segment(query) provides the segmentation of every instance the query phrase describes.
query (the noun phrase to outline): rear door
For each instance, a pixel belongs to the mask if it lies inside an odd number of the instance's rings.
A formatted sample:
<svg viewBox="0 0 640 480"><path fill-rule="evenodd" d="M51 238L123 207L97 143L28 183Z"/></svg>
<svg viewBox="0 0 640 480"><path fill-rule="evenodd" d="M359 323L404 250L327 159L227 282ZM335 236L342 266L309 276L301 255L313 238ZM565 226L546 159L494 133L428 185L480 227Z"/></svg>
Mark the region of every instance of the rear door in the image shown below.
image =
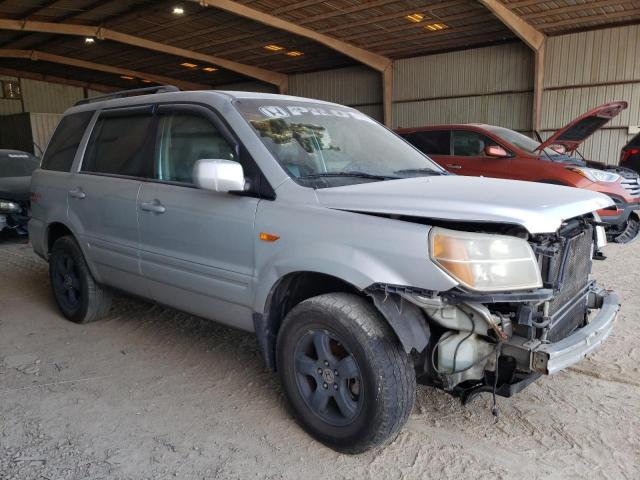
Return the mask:
<svg viewBox="0 0 640 480"><path fill-rule="evenodd" d="M138 251L138 228L137 199L143 180L153 175L153 131L154 119L152 106L143 106L102 111L91 133L80 170L71 180L68 194L69 218L72 226L84 248L88 258L94 265L101 282L144 296L148 294L141 281Z"/></svg>
<svg viewBox="0 0 640 480"><path fill-rule="evenodd" d="M459 174L474 176L482 176L500 178L510 178L511 172L511 158L502 158L490 157L485 154L485 148L488 146L502 146L487 136L479 132L471 130L456 129L452 131L452 136L453 152L452 163L459 166L457 170Z"/></svg>
<svg viewBox="0 0 640 480"><path fill-rule="evenodd" d="M153 298L159 302L198 315L248 330L252 330L251 303L251 281L254 270L254 219L259 199L253 197L207 191L196 188L192 175L192 167L198 159L221 159L241 161L238 145L214 112L204 107L192 105L161 105L157 111L158 123L155 159L155 181L144 183L139 194L138 213L140 222L141 268Z"/></svg>

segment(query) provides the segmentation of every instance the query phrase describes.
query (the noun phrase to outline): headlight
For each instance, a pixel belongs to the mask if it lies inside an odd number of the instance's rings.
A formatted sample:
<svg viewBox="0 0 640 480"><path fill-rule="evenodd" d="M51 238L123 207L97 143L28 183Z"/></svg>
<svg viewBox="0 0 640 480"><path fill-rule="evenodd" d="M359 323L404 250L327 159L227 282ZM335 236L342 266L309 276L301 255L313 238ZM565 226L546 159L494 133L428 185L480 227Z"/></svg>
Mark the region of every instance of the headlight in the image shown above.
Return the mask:
<svg viewBox="0 0 640 480"><path fill-rule="evenodd" d="M525 240L509 236L464 232L435 227L430 230L430 255L432 260L446 272L466 287L473 290L490 292L496 291L534 289L542 287L541 273L535 256L530 246Z"/></svg>
<svg viewBox="0 0 640 480"><path fill-rule="evenodd" d="M596 169L581 167L576 167L572 166L566 168L579 174L583 176L593 182L601 182L612 183L617 181L620 179L620 175L615 173L605 171Z"/></svg>
<svg viewBox="0 0 640 480"><path fill-rule="evenodd" d="M20 205L17 203L11 201L5 200L0 200L0 212L5 213L19 213L21 209Z"/></svg>

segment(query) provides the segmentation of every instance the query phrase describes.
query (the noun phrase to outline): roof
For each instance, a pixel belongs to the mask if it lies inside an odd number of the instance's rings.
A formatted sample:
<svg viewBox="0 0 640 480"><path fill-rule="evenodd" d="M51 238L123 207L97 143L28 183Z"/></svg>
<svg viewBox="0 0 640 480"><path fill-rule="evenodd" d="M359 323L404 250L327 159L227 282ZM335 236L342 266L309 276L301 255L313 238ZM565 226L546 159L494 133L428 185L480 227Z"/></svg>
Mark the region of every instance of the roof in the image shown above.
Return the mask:
<svg viewBox="0 0 640 480"><path fill-rule="evenodd" d="M176 2L164 0L4 0L0 2L0 20L34 21L97 27L121 33L283 74L307 72L357 64L352 58L309 38L266 25L248 16L209 6L216 2L181 1L184 15L171 14ZM514 34L480 2L473 0L435 0L428 2L412 0L331 0L243 0L239 2L223 2L248 8L257 15L266 14L391 59L396 59L517 40ZM20 71L39 76L61 77L102 90L145 87L142 77L101 72L77 66L64 65L46 60L33 61L32 51L102 64L152 75L160 75L214 87L244 81L249 77L224 68L179 55L97 38L92 44L85 44L83 35L6 30L0 29L0 49L22 52L26 58L10 58L0 56L0 73ZM640 8L634 0L561 0L545 1L523 0L502 0L505 6L545 34L554 35L579 30L640 21ZM264 48L275 44L276 50Z"/></svg>
<svg viewBox="0 0 640 480"><path fill-rule="evenodd" d="M185 101L185 97L190 97L192 101L207 102L207 95L222 97L228 101L247 99L253 99L269 101L280 101L284 100L305 103L309 103L340 107L349 109L349 107L326 101L295 96L255 92L211 90L193 91L174 91L141 93L137 95L127 95L128 90L112 93L113 99L108 95L87 99L79 102L64 113L74 113L84 111L92 111L102 108L127 107L132 105L147 104L158 102L174 102ZM121 93L124 96L116 96Z"/></svg>

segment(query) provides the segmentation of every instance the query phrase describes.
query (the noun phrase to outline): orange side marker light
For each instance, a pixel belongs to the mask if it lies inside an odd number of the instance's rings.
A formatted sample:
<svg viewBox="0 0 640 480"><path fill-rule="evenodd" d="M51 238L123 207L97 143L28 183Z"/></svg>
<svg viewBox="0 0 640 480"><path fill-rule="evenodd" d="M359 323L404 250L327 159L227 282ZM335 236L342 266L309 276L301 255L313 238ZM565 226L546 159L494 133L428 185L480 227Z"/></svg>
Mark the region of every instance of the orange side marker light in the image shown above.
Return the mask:
<svg viewBox="0 0 640 480"><path fill-rule="evenodd" d="M273 242L277 241L280 237L280 236L273 234L264 232L260 232L259 237L261 241L269 242Z"/></svg>

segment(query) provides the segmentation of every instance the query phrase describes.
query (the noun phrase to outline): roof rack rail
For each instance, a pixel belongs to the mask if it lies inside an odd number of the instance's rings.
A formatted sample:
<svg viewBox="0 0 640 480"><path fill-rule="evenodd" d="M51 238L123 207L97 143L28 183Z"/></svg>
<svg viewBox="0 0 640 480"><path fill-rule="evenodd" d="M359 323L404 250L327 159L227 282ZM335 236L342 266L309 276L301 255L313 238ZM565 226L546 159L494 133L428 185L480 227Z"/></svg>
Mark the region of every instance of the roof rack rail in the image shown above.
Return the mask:
<svg viewBox="0 0 640 480"><path fill-rule="evenodd" d="M145 95L157 93L177 92L181 90L177 87L172 85L161 85L159 86L149 87L134 89L119 91L110 94L88 98L76 102L74 106L82 105L96 102L110 99L123 98L131 96Z"/></svg>

